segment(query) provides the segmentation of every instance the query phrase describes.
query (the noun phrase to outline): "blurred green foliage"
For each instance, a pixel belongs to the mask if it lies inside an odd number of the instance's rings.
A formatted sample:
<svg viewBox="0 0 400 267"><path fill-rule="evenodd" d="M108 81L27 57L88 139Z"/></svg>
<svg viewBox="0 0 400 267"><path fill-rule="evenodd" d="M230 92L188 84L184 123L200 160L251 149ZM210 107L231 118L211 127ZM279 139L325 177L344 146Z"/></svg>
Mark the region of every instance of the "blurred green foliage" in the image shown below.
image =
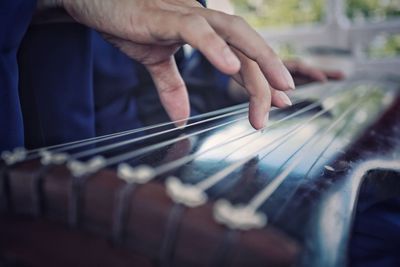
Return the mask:
<svg viewBox="0 0 400 267"><path fill-rule="evenodd" d="M366 19L379 20L383 20L391 17L400 16L400 0L347 0L347 15L350 19L355 20L362 20Z"/></svg>
<svg viewBox="0 0 400 267"><path fill-rule="evenodd" d="M367 48L366 52L369 58L375 58L373 59L379 58L392 57L400 55L400 34L396 34L390 35L383 34L376 37Z"/></svg>
<svg viewBox="0 0 400 267"><path fill-rule="evenodd" d="M238 14L242 16L254 27L259 28L277 26L287 26L305 23L311 23L320 21L323 19L324 9L324 0L246 0L233 0L236 12Z"/></svg>
<svg viewBox="0 0 400 267"><path fill-rule="evenodd" d="M324 19L326 0L232 0L237 14L243 16L252 26L257 28L278 27L291 27L303 24L322 23ZM346 13L350 20L359 23L366 21L379 21L394 17L400 17L400 0L346 0ZM387 35L378 36L374 41L367 45L366 50L368 57L373 58L377 58L390 57L400 55L400 34L395 35ZM287 58L293 57L295 52L291 44L282 44L276 49L282 57Z"/></svg>
<svg viewBox="0 0 400 267"><path fill-rule="evenodd" d="M235 7L236 13L244 17L253 27L260 28L282 26L291 26L301 24L313 23L323 21L325 10L325 0L232 0ZM400 0L347 0L346 9L346 13L351 20L362 20L367 19L378 20L382 20L389 17L400 16Z"/></svg>

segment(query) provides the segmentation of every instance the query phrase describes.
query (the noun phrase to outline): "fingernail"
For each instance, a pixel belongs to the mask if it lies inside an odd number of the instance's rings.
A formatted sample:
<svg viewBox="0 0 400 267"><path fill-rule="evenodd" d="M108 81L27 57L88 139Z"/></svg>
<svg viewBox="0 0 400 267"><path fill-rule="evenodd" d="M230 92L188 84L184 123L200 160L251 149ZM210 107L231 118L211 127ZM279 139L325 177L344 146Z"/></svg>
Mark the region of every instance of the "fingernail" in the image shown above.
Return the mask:
<svg viewBox="0 0 400 267"><path fill-rule="evenodd" d="M290 73L287 69L287 68L284 67L283 75L286 80L288 84L288 87L293 90L295 89L295 84L293 79Z"/></svg>
<svg viewBox="0 0 400 267"><path fill-rule="evenodd" d="M226 63L231 66L236 68L240 68L240 62L236 55L233 53L229 47L225 47L223 51L223 56L225 60Z"/></svg>
<svg viewBox="0 0 400 267"><path fill-rule="evenodd" d="M292 102L288 96L283 92L279 91L277 91L277 96L282 102L288 106L292 106Z"/></svg>

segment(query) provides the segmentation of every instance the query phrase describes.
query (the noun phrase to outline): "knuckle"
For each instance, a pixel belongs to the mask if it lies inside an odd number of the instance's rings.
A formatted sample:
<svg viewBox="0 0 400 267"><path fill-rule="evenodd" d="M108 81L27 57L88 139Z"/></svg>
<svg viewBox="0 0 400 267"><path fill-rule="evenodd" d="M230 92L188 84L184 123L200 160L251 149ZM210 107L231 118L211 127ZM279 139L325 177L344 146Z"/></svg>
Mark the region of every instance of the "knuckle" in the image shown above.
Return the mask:
<svg viewBox="0 0 400 267"><path fill-rule="evenodd" d="M204 24L204 22L207 20L200 15L193 13L190 13L182 15L181 20L181 26L184 27L192 28L193 27Z"/></svg>
<svg viewBox="0 0 400 267"><path fill-rule="evenodd" d="M232 27L242 27L247 25L247 22L240 16L234 15L230 15L230 23Z"/></svg>
<svg viewBox="0 0 400 267"><path fill-rule="evenodd" d="M193 29L197 29L202 28L207 24L206 19L201 16L197 14L189 13L181 16L179 26L178 24L179 31L182 34L186 36L190 36L197 35L197 31Z"/></svg>
<svg viewBox="0 0 400 267"><path fill-rule="evenodd" d="M179 82L174 84L169 84L160 89L160 92L165 95L167 95L175 93L181 91L185 85L184 84L183 82Z"/></svg>

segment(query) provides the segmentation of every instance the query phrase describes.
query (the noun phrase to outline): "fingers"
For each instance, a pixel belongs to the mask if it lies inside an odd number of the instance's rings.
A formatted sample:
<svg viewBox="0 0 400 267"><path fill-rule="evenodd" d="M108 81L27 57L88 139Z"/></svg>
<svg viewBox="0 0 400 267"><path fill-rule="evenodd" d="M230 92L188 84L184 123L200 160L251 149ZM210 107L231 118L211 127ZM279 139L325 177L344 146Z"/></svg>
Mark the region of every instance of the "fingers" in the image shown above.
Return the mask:
<svg viewBox="0 0 400 267"><path fill-rule="evenodd" d="M186 87L176 65L174 57L171 57L165 61L149 65L145 65L151 75L154 82L158 91L161 102L167 113L172 121L180 121L175 124L179 127L185 125L190 113L189 101Z"/></svg>
<svg viewBox="0 0 400 267"><path fill-rule="evenodd" d="M240 68L240 62L236 56L232 51L224 39L218 34L217 34L204 17L193 12L185 11L187 12L157 12L161 14L154 17L150 23L149 30L152 34L154 42L160 43L164 45L170 45L178 43L187 43L193 47L201 51L204 56L217 68L221 71L227 74L232 75L238 72ZM200 7L192 8L190 9L201 10L205 8Z"/></svg>
<svg viewBox="0 0 400 267"><path fill-rule="evenodd" d="M227 44L214 30L209 24L206 19L199 15L186 15L181 18L179 29L180 27L180 32L181 38L193 47L199 49L210 62L221 71L231 75L237 73L240 68L240 62Z"/></svg>
<svg viewBox="0 0 400 267"><path fill-rule="evenodd" d="M260 129L264 127L267 119L267 115L269 111L271 103L271 94L269 89L269 85L256 62L253 61L248 58L239 51L235 49L233 49L239 58L241 62L241 69L238 74L234 75L234 79L240 83L247 91L250 97L249 102L249 120L252 126L256 129Z"/></svg>
<svg viewBox="0 0 400 267"><path fill-rule="evenodd" d="M318 81L323 82L327 81L327 77L325 73L321 70L308 66L304 64L300 64L297 68L297 72L305 76L310 78L315 81Z"/></svg>
<svg viewBox="0 0 400 267"><path fill-rule="evenodd" d="M231 80L229 84L229 91L230 97L236 100L241 102L247 100L248 96L248 93L246 93L246 89L244 87L243 82L239 76L238 78L239 82L234 79ZM280 108L284 108L292 105L292 102L285 92L279 91L272 88L270 88L271 94L271 105Z"/></svg>
<svg viewBox="0 0 400 267"><path fill-rule="evenodd" d="M302 62L297 60L292 60L294 61L289 61L285 63L285 64L290 71L290 72L304 76L309 78L314 81L319 81L324 82L328 80L328 79L339 80L344 78L344 74L340 71L328 71L319 69L308 65L303 63Z"/></svg>
<svg viewBox="0 0 400 267"><path fill-rule="evenodd" d="M279 91L272 88L271 89L271 96L272 94L271 100L271 104L279 108L284 108L292 105L292 102L285 92Z"/></svg>
<svg viewBox="0 0 400 267"><path fill-rule="evenodd" d="M217 33L230 45L241 51L245 56L257 62L262 72L272 86L278 90L287 90L295 88L293 80L289 72L276 54L267 44L262 37L245 22L242 18L225 14L217 11L200 8L196 8L197 12L203 16Z"/></svg>
<svg viewBox="0 0 400 267"><path fill-rule="evenodd" d="M318 69L305 64L300 61L294 60L296 61L291 61L287 63L287 65L288 69L292 72L309 78L314 81L319 81L323 82L327 80L327 77L324 71Z"/></svg>
<svg viewBox="0 0 400 267"><path fill-rule="evenodd" d="M345 78L345 74L343 72L339 71L325 71L325 75L326 75L328 79L339 80L341 80Z"/></svg>

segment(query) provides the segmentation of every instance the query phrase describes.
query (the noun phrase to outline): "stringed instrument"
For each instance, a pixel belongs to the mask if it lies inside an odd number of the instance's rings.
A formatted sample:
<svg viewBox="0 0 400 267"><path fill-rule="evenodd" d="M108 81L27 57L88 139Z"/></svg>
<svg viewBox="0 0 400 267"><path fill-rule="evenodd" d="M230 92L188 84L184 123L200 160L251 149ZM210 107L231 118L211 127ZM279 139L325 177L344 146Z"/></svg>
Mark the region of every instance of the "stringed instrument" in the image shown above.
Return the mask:
<svg viewBox="0 0 400 267"><path fill-rule="evenodd" d="M288 109L272 109L267 127L257 131L251 128L247 119L247 103L191 117L185 129L174 128L172 123L164 123L100 137L28 151L20 149L10 152L3 152L0 181L0 260L11 266L344 266L359 189L365 177L375 175L377 180L384 173L399 176L400 162L400 77L367 75L341 82L311 85L295 92L291 96L295 104Z"/></svg>

